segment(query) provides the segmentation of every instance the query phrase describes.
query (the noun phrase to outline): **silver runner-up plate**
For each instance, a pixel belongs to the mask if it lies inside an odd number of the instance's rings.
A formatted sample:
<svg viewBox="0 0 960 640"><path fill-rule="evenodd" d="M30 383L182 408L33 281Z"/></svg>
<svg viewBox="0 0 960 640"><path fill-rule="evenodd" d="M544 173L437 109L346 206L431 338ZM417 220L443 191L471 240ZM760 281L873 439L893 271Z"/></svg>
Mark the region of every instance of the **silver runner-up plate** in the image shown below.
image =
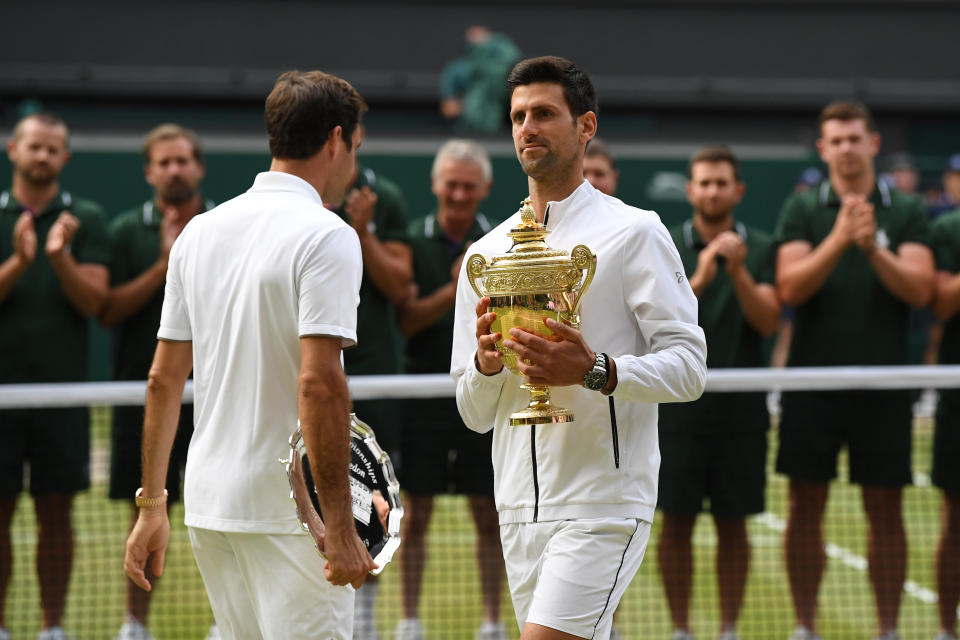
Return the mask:
<svg viewBox="0 0 960 640"><path fill-rule="evenodd" d="M357 532L378 567L369 573L378 575L391 560L400 543L400 525L403 515L399 484L389 457L377 443L373 429L350 413L350 446L351 454L349 474L353 513ZM291 489L291 500L295 503L297 517L301 527L310 534L320 555L324 557L325 525L299 424L290 439L291 451L288 459L283 459Z"/></svg>

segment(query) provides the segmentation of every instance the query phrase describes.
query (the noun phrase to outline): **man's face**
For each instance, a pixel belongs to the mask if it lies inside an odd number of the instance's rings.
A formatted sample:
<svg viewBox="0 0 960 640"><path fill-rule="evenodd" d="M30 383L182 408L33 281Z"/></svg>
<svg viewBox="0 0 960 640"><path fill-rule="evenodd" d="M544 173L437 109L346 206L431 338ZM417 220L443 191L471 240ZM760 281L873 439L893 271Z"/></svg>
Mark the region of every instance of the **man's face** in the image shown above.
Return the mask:
<svg viewBox="0 0 960 640"><path fill-rule="evenodd" d="M584 176L591 184L595 188L608 195L613 196L616 194L619 172L611 166L610 162L605 158L601 156L585 156L583 160L583 170Z"/></svg>
<svg viewBox="0 0 960 640"><path fill-rule="evenodd" d="M561 85L556 83L534 83L514 88L511 98L510 116L512 123L512 133L518 158L525 173L536 180L567 171L577 159L587 141L592 137L595 127L584 127L585 114L574 120L564 97Z"/></svg>
<svg viewBox="0 0 960 640"><path fill-rule="evenodd" d="M730 215L735 207L740 203L746 186L736 180L732 165L727 162L697 162L692 166L691 177L686 186L688 201L703 218L709 221L719 221Z"/></svg>
<svg viewBox="0 0 960 640"><path fill-rule="evenodd" d="M944 190L952 202L956 203L960 203L960 171L948 171L943 174L943 184Z"/></svg>
<svg viewBox="0 0 960 640"><path fill-rule="evenodd" d="M480 203L488 196L491 184L484 179L483 170L479 164L468 160L446 159L440 163L436 174L432 179L432 191L437 198L438 216L442 221L465 225L472 222Z"/></svg>
<svg viewBox="0 0 960 640"><path fill-rule="evenodd" d="M150 159L145 168L145 180L153 187L160 200L168 204L180 204L188 201L196 195L200 184L205 174L205 166L196 159L191 141L183 137L163 139L153 143L150 149Z"/></svg>
<svg viewBox="0 0 960 640"><path fill-rule="evenodd" d="M50 125L35 119L31 118L21 123L19 136L8 143L7 151L15 173L28 184L38 187L44 187L56 182L70 156L67 146L67 129L61 125Z"/></svg>
<svg viewBox="0 0 960 640"><path fill-rule="evenodd" d="M853 178L861 176L872 167L874 158L879 150L880 138L877 133L869 131L864 120L860 119L850 120L838 120L834 119L823 122L821 130L821 137L817 142L817 148L821 158L828 166L831 172L845 178Z"/></svg>

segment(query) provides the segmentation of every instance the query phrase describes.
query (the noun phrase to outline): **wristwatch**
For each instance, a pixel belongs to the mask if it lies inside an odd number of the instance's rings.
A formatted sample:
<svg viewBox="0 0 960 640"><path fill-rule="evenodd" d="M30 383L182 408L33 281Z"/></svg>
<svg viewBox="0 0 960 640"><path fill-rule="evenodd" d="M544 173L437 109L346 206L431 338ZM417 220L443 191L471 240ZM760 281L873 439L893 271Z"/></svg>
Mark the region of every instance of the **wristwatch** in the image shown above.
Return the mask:
<svg viewBox="0 0 960 640"><path fill-rule="evenodd" d="M610 373L609 361L609 357L604 353L597 352L594 366L584 375L583 386L590 390L599 391L605 387L608 381Z"/></svg>
<svg viewBox="0 0 960 640"><path fill-rule="evenodd" d="M137 489L135 496L135 506L141 508L151 508L161 506L167 503L168 493L165 488L162 495L154 497L146 497L142 496L143 488L141 487Z"/></svg>

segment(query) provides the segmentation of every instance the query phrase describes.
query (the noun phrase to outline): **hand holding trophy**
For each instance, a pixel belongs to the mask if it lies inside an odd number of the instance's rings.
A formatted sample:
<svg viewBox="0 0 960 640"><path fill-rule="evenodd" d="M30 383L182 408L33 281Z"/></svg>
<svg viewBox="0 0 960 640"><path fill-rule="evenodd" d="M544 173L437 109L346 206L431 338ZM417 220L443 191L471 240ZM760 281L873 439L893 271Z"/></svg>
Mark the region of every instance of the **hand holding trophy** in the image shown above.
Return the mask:
<svg viewBox="0 0 960 640"><path fill-rule="evenodd" d="M517 327L549 340L560 340L544 323L545 316L576 328L579 324L579 309L582 297L591 283L596 267L596 256L586 245L577 245L569 252L550 248L544 240L549 231L544 224L536 223L534 210L528 197L521 203L521 223L507 234L514 242L506 253L489 259L477 253L467 258L466 276L477 295L490 298L489 311L497 314L490 332L502 334L496 345L504 365L514 374L523 375L517 368L517 352L503 346L503 336L509 336L509 329ZM531 393L531 401L525 409L511 415L509 423L513 426L536 424L573 422L574 417L571 411L551 404L549 386L527 383L520 386Z"/></svg>

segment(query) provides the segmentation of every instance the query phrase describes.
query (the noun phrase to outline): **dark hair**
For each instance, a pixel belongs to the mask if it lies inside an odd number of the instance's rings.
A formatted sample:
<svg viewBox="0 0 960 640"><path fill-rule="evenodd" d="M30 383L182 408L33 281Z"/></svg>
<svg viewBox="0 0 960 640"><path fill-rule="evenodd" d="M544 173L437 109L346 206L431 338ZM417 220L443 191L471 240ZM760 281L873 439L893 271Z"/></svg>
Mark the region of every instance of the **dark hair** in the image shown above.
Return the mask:
<svg viewBox="0 0 960 640"><path fill-rule="evenodd" d="M198 137L195 132L176 124L170 123L164 123L156 127L149 132L144 139L142 152L144 164L147 165L151 162L151 154L153 146L157 142L182 138L187 140L192 145L192 153L196 161L204 165L203 151Z"/></svg>
<svg viewBox="0 0 960 640"><path fill-rule="evenodd" d="M605 144L600 138L595 137L588 141L584 155L584 157L597 157L605 159L612 169L616 169L616 162L614 157Z"/></svg>
<svg viewBox="0 0 960 640"><path fill-rule="evenodd" d="M63 127L69 133L68 127L63 119L54 113L47 111L37 111L21 118L15 125L13 129L12 136L14 140L18 139L22 133L23 125L30 120L35 120L48 127Z"/></svg>
<svg viewBox="0 0 960 640"><path fill-rule="evenodd" d="M819 128L822 132L822 125L829 120L838 120L842 121L863 120L868 131L875 132L876 128L874 120L870 111L864 104L858 101L834 101L827 105L821 112L818 121Z"/></svg>
<svg viewBox="0 0 960 640"><path fill-rule="evenodd" d="M514 66L507 79L507 83L511 97L516 87L540 82L561 84L565 100L574 119L589 111L598 112L598 105L595 89L588 75L571 61L560 57L552 56L544 56L520 61Z"/></svg>
<svg viewBox="0 0 960 640"><path fill-rule="evenodd" d="M337 126L342 126L342 137L348 147L352 147L352 137L367 106L363 99L350 84L338 77L319 71L300 72L288 71L279 77L265 104L265 118L271 155L276 158L291 159L305 159L317 153L327 141L332 130Z"/></svg>
<svg viewBox="0 0 960 640"><path fill-rule="evenodd" d="M695 164L703 162L710 163L726 163L732 166L735 181L740 181L740 162L729 148L722 146L709 146L698 150L691 158L688 165L688 176L691 180L693 176L693 168Z"/></svg>

